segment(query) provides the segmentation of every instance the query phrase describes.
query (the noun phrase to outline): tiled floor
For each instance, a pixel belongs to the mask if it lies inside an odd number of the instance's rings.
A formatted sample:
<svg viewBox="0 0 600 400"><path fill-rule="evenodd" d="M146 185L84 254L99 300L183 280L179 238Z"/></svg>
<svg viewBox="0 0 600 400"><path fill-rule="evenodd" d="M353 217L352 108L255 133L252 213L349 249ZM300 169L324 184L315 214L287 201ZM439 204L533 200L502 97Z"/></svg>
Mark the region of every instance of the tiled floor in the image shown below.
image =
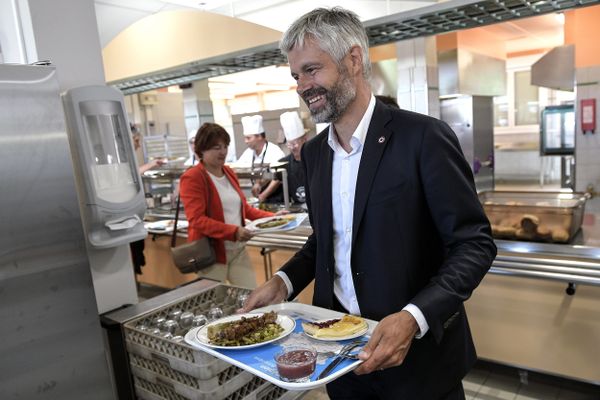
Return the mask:
<svg viewBox="0 0 600 400"><path fill-rule="evenodd" d="M504 399L509 400L600 400L600 386L593 385L533 372L525 372L512 368L484 362L479 362L463 381L465 392L467 399L488 400Z"/></svg>
<svg viewBox="0 0 600 400"><path fill-rule="evenodd" d="M467 400L600 400L600 386L596 386L549 376L537 373L529 373L524 376L516 369L483 362L479 362L463 381L463 385ZM317 389L309 392L304 396L302 400L330 400L324 389Z"/></svg>

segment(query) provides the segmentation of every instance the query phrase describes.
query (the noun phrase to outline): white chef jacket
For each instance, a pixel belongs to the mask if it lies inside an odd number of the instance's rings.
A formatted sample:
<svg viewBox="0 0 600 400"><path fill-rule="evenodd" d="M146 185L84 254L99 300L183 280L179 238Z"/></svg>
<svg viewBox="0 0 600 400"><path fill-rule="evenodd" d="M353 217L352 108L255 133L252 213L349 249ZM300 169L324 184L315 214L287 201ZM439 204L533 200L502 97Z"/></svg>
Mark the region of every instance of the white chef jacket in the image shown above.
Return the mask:
<svg viewBox="0 0 600 400"><path fill-rule="evenodd" d="M259 155L255 155L254 150L248 148L244 151L240 157L235 163L236 166L241 167L251 167L254 162L254 166L255 165L263 163L268 164L276 162L281 158L285 157L285 154L277 144L267 141L263 147L262 151Z"/></svg>

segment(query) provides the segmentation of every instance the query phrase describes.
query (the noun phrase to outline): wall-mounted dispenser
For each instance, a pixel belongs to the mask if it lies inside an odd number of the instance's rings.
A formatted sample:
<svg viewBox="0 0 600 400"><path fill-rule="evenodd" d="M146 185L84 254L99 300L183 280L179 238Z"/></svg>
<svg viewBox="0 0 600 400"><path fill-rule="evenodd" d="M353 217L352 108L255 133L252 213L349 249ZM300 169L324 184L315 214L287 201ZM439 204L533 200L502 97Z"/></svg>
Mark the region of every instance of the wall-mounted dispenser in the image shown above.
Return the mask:
<svg viewBox="0 0 600 400"><path fill-rule="evenodd" d="M143 217L145 210L145 200L136 161L122 94L116 89L105 86L86 86L69 90L62 96L74 165L78 181L83 222L89 242L92 246L99 248L110 248L145 238L147 233L143 225Z"/></svg>

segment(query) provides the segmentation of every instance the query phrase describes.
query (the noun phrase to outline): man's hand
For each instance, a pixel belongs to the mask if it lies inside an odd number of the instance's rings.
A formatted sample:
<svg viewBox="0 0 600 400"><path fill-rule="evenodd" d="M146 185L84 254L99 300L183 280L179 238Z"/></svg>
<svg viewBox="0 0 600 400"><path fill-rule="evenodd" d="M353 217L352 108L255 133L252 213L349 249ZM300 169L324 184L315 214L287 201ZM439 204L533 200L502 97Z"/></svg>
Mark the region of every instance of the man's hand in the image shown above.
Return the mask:
<svg viewBox="0 0 600 400"><path fill-rule="evenodd" d="M360 375L369 373L391 367L401 365L407 354L413 339L419 328L413 316L406 310L390 315L381 320L375 329L369 341L359 354L358 358L364 361L354 372Z"/></svg>
<svg viewBox="0 0 600 400"><path fill-rule="evenodd" d="M247 313L257 308L269 305L283 302L287 297L287 287L282 278L275 274L271 279L252 291L242 307L236 311L239 313Z"/></svg>

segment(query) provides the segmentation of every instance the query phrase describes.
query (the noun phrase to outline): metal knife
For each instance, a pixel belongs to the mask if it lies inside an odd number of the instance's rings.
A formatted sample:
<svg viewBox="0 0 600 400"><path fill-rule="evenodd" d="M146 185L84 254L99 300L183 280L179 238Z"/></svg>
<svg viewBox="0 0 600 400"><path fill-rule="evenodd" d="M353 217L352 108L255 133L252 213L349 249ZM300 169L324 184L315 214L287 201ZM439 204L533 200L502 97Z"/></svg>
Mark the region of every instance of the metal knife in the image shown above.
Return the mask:
<svg viewBox="0 0 600 400"><path fill-rule="evenodd" d="M355 345L348 348L339 353L337 357L321 372L317 378L317 380L322 379L331 373L343 360L347 358L348 354L354 349L362 344L366 344L366 342L360 342Z"/></svg>
<svg viewBox="0 0 600 400"><path fill-rule="evenodd" d="M338 355L320 374L317 379L318 380L325 378L330 372L344 360L344 356L342 355Z"/></svg>

